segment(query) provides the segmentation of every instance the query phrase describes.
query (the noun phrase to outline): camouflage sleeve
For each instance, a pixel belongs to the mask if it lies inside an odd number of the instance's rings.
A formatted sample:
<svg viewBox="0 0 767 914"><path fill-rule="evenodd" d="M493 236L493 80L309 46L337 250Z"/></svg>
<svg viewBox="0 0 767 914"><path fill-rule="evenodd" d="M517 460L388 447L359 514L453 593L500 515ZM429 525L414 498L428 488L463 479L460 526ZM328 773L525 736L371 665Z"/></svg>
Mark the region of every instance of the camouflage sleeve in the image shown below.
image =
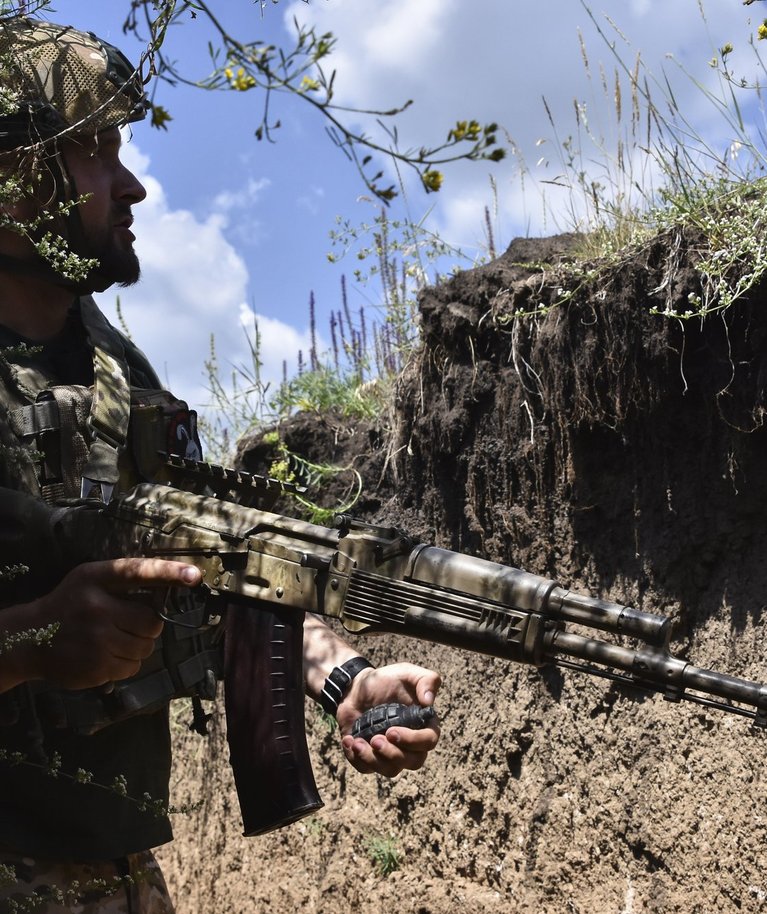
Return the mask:
<svg viewBox="0 0 767 914"><path fill-rule="evenodd" d="M52 590L69 569L54 534L52 522L53 511L45 503L30 495L6 488L0 488L0 605L10 605L28 601Z"/></svg>

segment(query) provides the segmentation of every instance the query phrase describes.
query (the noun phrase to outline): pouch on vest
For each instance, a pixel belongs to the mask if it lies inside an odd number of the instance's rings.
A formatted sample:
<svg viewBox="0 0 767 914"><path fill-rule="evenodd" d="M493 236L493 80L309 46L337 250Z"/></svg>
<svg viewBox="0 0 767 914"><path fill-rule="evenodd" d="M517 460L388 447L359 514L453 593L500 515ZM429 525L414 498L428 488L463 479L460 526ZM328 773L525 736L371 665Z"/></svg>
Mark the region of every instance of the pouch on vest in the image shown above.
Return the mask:
<svg viewBox="0 0 767 914"><path fill-rule="evenodd" d="M23 444L34 446L38 453L37 473L41 497L49 503L80 497L83 475L94 446L113 447L117 453L117 491L125 491L142 481L164 481L163 468L168 454L200 460L202 456L195 411L167 391L132 389L127 443L110 442L101 435L97 438L89 426L94 388L72 385L58 385L41 392L34 403L9 411L10 426Z"/></svg>

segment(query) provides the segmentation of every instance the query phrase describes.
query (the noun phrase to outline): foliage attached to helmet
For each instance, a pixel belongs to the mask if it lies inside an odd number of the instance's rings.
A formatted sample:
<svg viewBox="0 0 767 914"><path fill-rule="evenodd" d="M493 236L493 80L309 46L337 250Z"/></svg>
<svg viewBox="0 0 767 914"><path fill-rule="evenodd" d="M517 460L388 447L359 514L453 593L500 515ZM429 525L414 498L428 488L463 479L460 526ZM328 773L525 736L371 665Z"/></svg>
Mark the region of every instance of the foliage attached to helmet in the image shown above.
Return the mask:
<svg viewBox="0 0 767 914"><path fill-rule="evenodd" d="M117 48L93 35L73 28L17 15L0 19L0 204L9 205L23 198L37 202L36 216L21 223L7 209L1 220L1 226L28 239L32 247L28 256L0 252L0 269L35 274L79 292L88 292L103 288L96 261L89 261L75 254L81 235L77 191L67 169L59 141L131 123L145 118L149 106L140 74Z"/></svg>
<svg viewBox="0 0 767 914"><path fill-rule="evenodd" d="M4 71L0 83L14 95L8 102L9 110L0 112L0 150L15 150L47 141L65 132L92 132L144 119L148 106L140 75L118 49L94 36L67 26L19 17L0 20L0 65Z"/></svg>

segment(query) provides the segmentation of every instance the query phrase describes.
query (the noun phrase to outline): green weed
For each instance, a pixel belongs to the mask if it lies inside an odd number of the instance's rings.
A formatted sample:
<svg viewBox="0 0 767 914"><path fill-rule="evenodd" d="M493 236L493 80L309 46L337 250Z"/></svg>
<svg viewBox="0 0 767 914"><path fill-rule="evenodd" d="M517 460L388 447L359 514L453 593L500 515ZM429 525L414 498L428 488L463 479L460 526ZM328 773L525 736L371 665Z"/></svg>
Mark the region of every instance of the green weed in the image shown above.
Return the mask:
<svg viewBox="0 0 767 914"><path fill-rule="evenodd" d="M306 831L308 835L322 839L327 832L328 828L328 824L327 821L316 816L309 817L305 824Z"/></svg>
<svg viewBox="0 0 767 914"><path fill-rule="evenodd" d="M348 482L333 507L329 507L320 505L305 495L297 492L288 492L289 496L301 505L311 522L321 525L327 525L333 522L336 514L349 512L358 500L362 490L362 480L359 472L350 466L342 467L329 464L320 464L312 462L290 451L285 444L277 437L278 457L272 463L269 470L269 476L282 482L297 483L311 491L319 491L330 481L346 478Z"/></svg>
<svg viewBox="0 0 767 914"><path fill-rule="evenodd" d="M263 383L261 377L261 339L256 316L254 314L252 326L243 330L248 348L248 362L233 366L226 379L222 374L217 355L214 335L210 339L210 354L205 363L210 398L199 420L200 430L205 440L208 456L212 461L227 464L231 463L237 442L252 430L261 426L268 414L267 395L268 386Z"/></svg>
<svg viewBox="0 0 767 914"><path fill-rule="evenodd" d="M365 848L378 873L383 878L400 868L401 863L401 852L398 839L391 835L376 835L366 838L365 843Z"/></svg>
<svg viewBox="0 0 767 914"><path fill-rule="evenodd" d="M346 373L330 365L323 365L314 370L302 373L283 383L270 402L270 406L279 417L285 418L295 412L311 412L323 415L332 414L344 418L374 418L382 412L381 393L383 385L375 379L365 381L362 377L364 371L358 367L354 372Z"/></svg>
<svg viewBox="0 0 767 914"><path fill-rule="evenodd" d="M316 706L317 710L318 718L323 728L324 728L330 733L335 732L338 728L338 724L336 718L318 706Z"/></svg>

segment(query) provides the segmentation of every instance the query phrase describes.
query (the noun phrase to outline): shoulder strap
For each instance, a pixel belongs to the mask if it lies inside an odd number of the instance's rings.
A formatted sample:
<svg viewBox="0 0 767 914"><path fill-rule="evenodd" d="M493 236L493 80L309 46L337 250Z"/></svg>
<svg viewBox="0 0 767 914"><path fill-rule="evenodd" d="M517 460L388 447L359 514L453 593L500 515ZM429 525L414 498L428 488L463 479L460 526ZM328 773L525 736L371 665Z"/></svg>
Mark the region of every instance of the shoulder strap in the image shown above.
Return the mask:
<svg viewBox="0 0 767 914"><path fill-rule="evenodd" d="M95 485L100 485L103 501L108 502L119 479L118 459L127 442L131 398L129 369L125 357L125 349L119 334L109 323L90 296L81 299L80 305L82 321L94 354L94 390L91 411L87 423L92 436L88 458L83 472L81 496L87 497Z"/></svg>

